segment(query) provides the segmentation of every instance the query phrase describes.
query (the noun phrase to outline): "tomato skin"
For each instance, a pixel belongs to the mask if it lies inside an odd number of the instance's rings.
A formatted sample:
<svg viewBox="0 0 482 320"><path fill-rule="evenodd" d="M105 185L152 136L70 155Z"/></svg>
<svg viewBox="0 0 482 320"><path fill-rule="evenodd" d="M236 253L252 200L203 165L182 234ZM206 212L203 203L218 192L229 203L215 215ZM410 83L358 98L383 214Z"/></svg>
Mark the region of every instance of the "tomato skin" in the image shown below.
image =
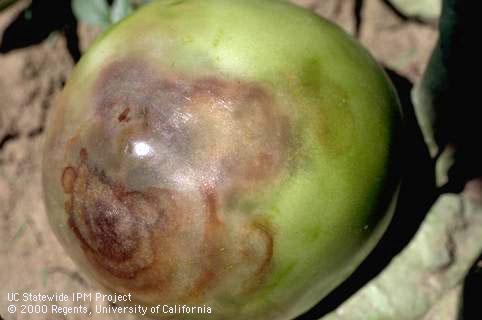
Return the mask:
<svg viewBox="0 0 482 320"><path fill-rule="evenodd" d="M400 107L395 91L380 67L358 43L333 24L305 10L281 1L259 0L203 0L169 1L152 2L111 28L92 46L76 67L52 113L47 134L43 170L46 203L51 224L61 243L82 269L107 290L132 294L136 303L151 306L167 304L212 307L211 319L290 319L309 309L352 273L378 242L391 219L398 186ZM199 319L206 314L157 314L157 318Z"/></svg>

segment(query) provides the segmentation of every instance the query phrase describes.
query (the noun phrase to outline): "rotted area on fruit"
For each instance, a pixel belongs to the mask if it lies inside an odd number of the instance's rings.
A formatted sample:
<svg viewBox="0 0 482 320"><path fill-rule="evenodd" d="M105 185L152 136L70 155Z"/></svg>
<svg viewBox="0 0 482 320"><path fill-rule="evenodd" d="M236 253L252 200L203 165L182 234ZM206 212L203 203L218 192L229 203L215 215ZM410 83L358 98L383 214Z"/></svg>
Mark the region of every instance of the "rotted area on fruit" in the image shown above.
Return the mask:
<svg viewBox="0 0 482 320"><path fill-rule="evenodd" d="M146 61L131 59L111 63L100 72L92 97L90 122L67 140L60 180L65 198L65 212L68 222L89 261L101 275L109 280L109 285L131 292L152 293L168 301L193 301L219 291L246 293L258 288L270 271L275 243L272 226L258 213L247 214L236 207L236 199L248 196L280 179L285 172L294 148L289 117L280 113L275 100L268 90L256 84L210 77L188 80L180 74L155 74ZM61 127L63 123L52 123Z"/></svg>

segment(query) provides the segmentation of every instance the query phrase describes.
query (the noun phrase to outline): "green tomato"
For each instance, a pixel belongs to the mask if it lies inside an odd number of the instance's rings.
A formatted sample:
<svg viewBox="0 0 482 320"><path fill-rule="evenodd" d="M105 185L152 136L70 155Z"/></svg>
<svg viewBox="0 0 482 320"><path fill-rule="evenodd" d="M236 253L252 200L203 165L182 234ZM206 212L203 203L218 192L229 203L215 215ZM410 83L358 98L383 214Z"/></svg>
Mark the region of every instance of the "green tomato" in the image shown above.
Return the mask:
<svg viewBox="0 0 482 320"><path fill-rule="evenodd" d="M167 0L153 2L113 27L100 38L80 61L57 102L48 128L43 169L46 202L51 226L69 254L87 274L107 290L133 296L132 303L146 306L181 305L209 307L212 314L156 314L158 318L181 319L290 319L309 309L351 274L379 240L391 218L399 181L398 162L400 111L396 94L382 70L364 49L336 26L305 10L282 1L258 0Z"/></svg>

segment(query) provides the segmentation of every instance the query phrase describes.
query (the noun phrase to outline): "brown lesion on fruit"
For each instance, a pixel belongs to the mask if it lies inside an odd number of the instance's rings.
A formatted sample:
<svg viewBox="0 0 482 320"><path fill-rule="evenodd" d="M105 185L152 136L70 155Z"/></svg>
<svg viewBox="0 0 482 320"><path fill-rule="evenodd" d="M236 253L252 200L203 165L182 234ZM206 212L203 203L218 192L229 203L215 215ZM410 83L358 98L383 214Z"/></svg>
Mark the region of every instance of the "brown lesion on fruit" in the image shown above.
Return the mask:
<svg viewBox="0 0 482 320"><path fill-rule="evenodd" d="M153 248L149 239L151 230L162 217L162 208L158 207L158 198L150 197L145 194L140 195L136 192L119 192L119 186L111 182L100 173L89 167L87 151L82 147L79 156L80 162L77 167L69 166L64 169L62 176L62 185L65 193L71 197L67 199L65 207L69 216L68 223L81 242L89 260L117 277L129 279L133 278L142 270L152 264Z"/></svg>
<svg viewBox="0 0 482 320"><path fill-rule="evenodd" d="M94 114L89 128L78 136L69 150L79 150L77 160L69 158L60 180L67 198L65 207L69 217L69 225L80 242L86 257L109 286L164 299L183 299L191 301L223 292L234 294L248 293L262 285L271 269L276 245L272 227L256 218L259 213L247 213L226 208L228 198L255 194L278 181L285 172L295 148L289 119L266 88L255 83L212 77L189 78L178 74L160 72L143 61L129 59L112 63L104 69L95 85L93 98Z"/></svg>
<svg viewBox="0 0 482 320"><path fill-rule="evenodd" d="M130 112L130 108L127 107L127 109L126 107L118 117L118 121L121 122L128 122L130 120L128 116L129 112Z"/></svg>
<svg viewBox="0 0 482 320"><path fill-rule="evenodd" d="M165 151L169 156L158 164L160 170L173 171L168 166L169 162L186 163L196 172L207 172L211 169L219 174L218 181L223 180L223 184L231 183L234 188L249 189L251 184L256 185L276 179L286 166L287 157L293 154L296 147L289 120L268 90L259 84L210 76L192 78L168 71L163 72L143 61L132 58L113 62L102 71L93 89L93 105L98 123L102 124L96 136L106 137L112 150L104 150L114 158L118 157L119 152L129 148L128 143L134 141L143 141L150 144L155 151ZM126 106L129 106L129 123L119 123L119 114L124 114ZM204 182L197 178L197 185Z"/></svg>
<svg viewBox="0 0 482 320"><path fill-rule="evenodd" d="M206 216L204 230L202 239L203 243L201 249L203 254L200 262L202 271L195 281L193 286L188 295L191 297L197 298L203 295L205 291L212 287L218 279L220 275L218 271L223 264L222 260L223 256L222 252L224 243L223 238L223 232L225 232L222 219L219 215L220 213L218 208L219 206L216 191L212 186L203 186L200 191L204 199Z"/></svg>
<svg viewBox="0 0 482 320"><path fill-rule="evenodd" d="M79 240L87 258L97 271L107 278L109 285L123 288L140 293L156 294L168 298L179 297L188 301L198 299L224 285L222 281L230 276L226 267L232 263L233 256L243 257L238 262L242 268L249 265L251 273L238 280L258 286L269 268L273 253L273 241L271 232L266 227L252 224L246 218L238 225L231 225L231 228L243 229L239 239L231 239L227 227L228 221L221 217L218 195L213 187L207 187L201 190L199 201L188 201L189 195L156 188L150 188L142 192L128 190L120 183L108 179L97 169L91 167L86 150L81 148L78 165L65 167L60 181L67 197L65 206L69 225L75 235ZM177 288L177 276L188 277L181 288ZM197 265L196 271L185 269L184 262ZM188 232L199 233L198 239L186 239ZM246 243L244 238L254 236L255 243ZM191 213L200 215L196 221L189 220Z"/></svg>
<svg viewBox="0 0 482 320"><path fill-rule="evenodd" d="M62 186L65 193L69 194L73 193L75 180L77 175L76 170L72 167L66 167L63 172L62 175L61 182L62 180Z"/></svg>
<svg viewBox="0 0 482 320"><path fill-rule="evenodd" d="M249 291L256 289L260 285L264 279L266 275L270 270L274 249L273 235L267 224L262 224L258 222L254 222L249 225L248 233L252 235L257 234L263 239L262 243L264 243L265 247L261 249L266 253L261 254L262 258L250 282L246 286L246 290ZM254 251L252 245L246 245L245 243L242 253L243 257L245 257L247 261L255 261L259 259L259 252Z"/></svg>

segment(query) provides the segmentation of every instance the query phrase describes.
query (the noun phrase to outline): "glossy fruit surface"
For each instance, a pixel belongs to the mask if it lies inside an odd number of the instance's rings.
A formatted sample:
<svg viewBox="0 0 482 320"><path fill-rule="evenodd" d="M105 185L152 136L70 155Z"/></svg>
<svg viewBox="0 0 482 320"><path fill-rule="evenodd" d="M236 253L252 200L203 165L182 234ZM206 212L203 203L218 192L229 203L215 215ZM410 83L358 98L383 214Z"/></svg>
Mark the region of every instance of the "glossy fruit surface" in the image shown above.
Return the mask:
<svg viewBox="0 0 482 320"><path fill-rule="evenodd" d="M307 11L281 1L257 0L203 0L169 1L165 0L147 5L106 32L80 61L58 100L49 124L44 159L43 175L47 208L52 227L69 254L92 278L109 290L121 293L132 293L136 303L151 306L168 304L212 307L209 319L290 319L311 307L348 276L376 244L389 222L398 184L397 165L399 106L394 90L379 67L363 48L337 27ZM193 313L175 315L180 319L207 318Z"/></svg>

